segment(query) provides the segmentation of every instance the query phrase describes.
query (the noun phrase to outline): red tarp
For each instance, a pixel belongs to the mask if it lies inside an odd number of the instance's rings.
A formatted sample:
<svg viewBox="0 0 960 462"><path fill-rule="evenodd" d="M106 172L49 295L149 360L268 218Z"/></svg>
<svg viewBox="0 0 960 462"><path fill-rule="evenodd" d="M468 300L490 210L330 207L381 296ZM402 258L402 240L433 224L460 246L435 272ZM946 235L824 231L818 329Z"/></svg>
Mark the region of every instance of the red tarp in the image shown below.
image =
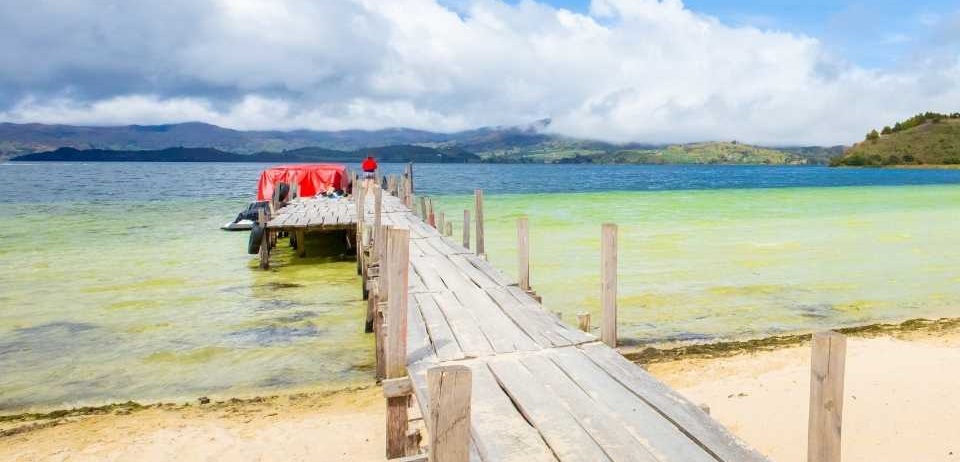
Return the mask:
<svg viewBox="0 0 960 462"><path fill-rule="evenodd" d="M274 185L278 183L299 184L299 196L304 197L314 196L325 191L331 186L335 189L341 190L345 187L344 183L346 179L346 166L339 164L305 164L301 165L288 165L274 167L263 171L258 182L257 200L261 201L270 199L273 195Z"/></svg>

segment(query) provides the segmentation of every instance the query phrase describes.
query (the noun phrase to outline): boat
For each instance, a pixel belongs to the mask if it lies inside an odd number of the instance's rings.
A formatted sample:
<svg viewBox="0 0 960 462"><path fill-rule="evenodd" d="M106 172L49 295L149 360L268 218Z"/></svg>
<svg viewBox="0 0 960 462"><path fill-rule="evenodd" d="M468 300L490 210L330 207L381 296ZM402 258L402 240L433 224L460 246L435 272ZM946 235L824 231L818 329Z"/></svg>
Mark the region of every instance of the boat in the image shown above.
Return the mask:
<svg viewBox="0 0 960 462"><path fill-rule="evenodd" d="M280 207L296 197L309 197L321 194L343 195L348 188L347 166L340 164L296 164L272 167L261 172L257 187L257 200L252 202L231 221L222 225L221 229L228 231L251 231L258 227L257 222L261 209L269 215L271 201L275 199Z"/></svg>

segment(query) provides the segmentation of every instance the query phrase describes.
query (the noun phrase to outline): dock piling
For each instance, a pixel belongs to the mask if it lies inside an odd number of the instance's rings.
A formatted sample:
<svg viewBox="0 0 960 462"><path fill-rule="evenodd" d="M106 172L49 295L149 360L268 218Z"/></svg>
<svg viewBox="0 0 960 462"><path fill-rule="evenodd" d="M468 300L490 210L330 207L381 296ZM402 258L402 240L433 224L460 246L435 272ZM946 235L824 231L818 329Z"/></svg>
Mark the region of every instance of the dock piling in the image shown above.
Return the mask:
<svg viewBox="0 0 960 462"><path fill-rule="evenodd" d="M524 216L517 219L517 235L518 241L517 245L518 255L518 278L519 286L523 291L531 291L530 278L529 259L530 255L529 242L529 223L528 218Z"/></svg>
<svg viewBox="0 0 960 462"><path fill-rule="evenodd" d="M475 214L476 238L476 253L478 256L485 257L483 217L483 189L475 189L475 209L474 216Z"/></svg>
<svg viewBox="0 0 960 462"><path fill-rule="evenodd" d="M259 252L259 260L260 258L259 267L263 270L269 270L270 240L270 231L266 229L267 220L266 213L263 209L259 209L258 214L258 222L263 230Z"/></svg>
<svg viewBox="0 0 960 462"><path fill-rule="evenodd" d="M465 209L463 212L463 220L462 241L463 248L470 249L470 211Z"/></svg>
<svg viewBox="0 0 960 462"><path fill-rule="evenodd" d="M467 462L469 458L470 424L472 383L472 372L469 367L461 365L436 366L427 370L428 387L430 399L428 427L430 434L428 456L428 462Z"/></svg>
<svg viewBox="0 0 960 462"><path fill-rule="evenodd" d="M576 315L577 320L578 324L578 328L582 331L586 332L590 332L591 326L591 316L589 312L581 312Z"/></svg>
<svg viewBox="0 0 960 462"><path fill-rule="evenodd" d="M394 379L406 376L407 340L407 320L409 249L409 230L400 228L390 228L389 233L387 253L388 295L386 322L387 327L385 357L387 379ZM388 459L406 456L406 445L408 425L407 411L410 400L410 395L387 398L386 455Z"/></svg>
<svg viewBox="0 0 960 462"><path fill-rule="evenodd" d="M617 237L618 228L616 224L607 223L602 226L601 253L601 305L602 309L601 316L601 340L612 348L616 348L617 342Z"/></svg>
<svg viewBox="0 0 960 462"><path fill-rule="evenodd" d="M834 332L821 332L813 335L812 344L810 395L808 429L808 451L807 460L813 462L841 462L841 438L846 339L844 335Z"/></svg>
<svg viewBox="0 0 960 462"><path fill-rule="evenodd" d="M451 237L453 234L453 224L451 221L447 221L446 223L445 221L445 227L444 236Z"/></svg>
<svg viewBox="0 0 960 462"><path fill-rule="evenodd" d="M445 223L446 225L445 217L445 213L440 211L437 215L437 228L441 233L442 235L445 231Z"/></svg>

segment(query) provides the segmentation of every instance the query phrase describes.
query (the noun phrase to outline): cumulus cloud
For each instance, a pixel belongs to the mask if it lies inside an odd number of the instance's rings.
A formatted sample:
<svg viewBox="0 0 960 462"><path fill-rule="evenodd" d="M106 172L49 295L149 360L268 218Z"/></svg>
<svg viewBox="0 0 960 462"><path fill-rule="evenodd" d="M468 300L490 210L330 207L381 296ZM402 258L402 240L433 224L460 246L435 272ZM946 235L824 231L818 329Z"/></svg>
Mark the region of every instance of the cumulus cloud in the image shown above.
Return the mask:
<svg viewBox="0 0 960 462"><path fill-rule="evenodd" d="M497 0L463 0L454 9L432 0L174 0L134 2L123 0L25 0L0 3L0 120L84 124L164 123L199 120L240 129L326 129L404 127L449 131L488 125L523 124L546 116L555 120L551 129L567 135L618 141L677 142L726 138L768 144L828 144L856 142L866 130L923 110L956 111L960 105L960 54L956 46L937 46L929 55L919 54L901 69L865 70L828 54L816 38L746 26L731 26L685 8L679 0L594 0L586 15L527 0L513 5ZM941 35L954 37L953 25L946 25Z"/></svg>

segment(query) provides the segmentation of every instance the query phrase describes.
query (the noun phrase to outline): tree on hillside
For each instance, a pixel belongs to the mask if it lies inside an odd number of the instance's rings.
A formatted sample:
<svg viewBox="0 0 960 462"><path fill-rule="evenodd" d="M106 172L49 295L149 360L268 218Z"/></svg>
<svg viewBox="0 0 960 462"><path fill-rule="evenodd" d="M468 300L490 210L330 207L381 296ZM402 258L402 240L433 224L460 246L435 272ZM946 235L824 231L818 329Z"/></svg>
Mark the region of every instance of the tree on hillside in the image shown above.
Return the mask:
<svg viewBox="0 0 960 462"><path fill-rule="evenodd" d="M874 141L878 139L879 139L880 135L875 129L869 132L866 136L866 140L870 141Z"/></svg>
<svg viewBox="0 0 960 462"><path fill-rule="evenodd" d="M883 135L888 135L892 133L892 130L890 126L884 126L880 133Z"/></svg>

